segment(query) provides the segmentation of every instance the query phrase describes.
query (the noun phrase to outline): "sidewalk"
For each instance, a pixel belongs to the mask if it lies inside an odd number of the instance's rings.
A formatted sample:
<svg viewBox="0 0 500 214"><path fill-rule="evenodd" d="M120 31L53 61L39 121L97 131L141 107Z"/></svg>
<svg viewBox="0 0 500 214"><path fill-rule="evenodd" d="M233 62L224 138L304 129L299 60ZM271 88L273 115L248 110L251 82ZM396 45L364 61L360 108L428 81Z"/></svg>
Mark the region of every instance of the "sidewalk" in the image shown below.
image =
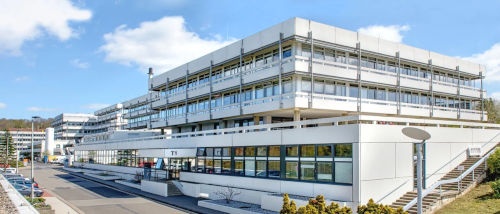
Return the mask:
<svg viewBox="0 0 500 214"><path fill-rule="evenodd" d="M187 210L192 212L199 213L214 214L218 214L223 213L218 211L198 206L198 202L200 199L182 195L183 196L175 196L165 197L150 193L141 191L141 190L116 183L113 181L106 181L95 178L78 173L66 171L63 169L55 169L60 170L72 175L93 181L102 184L118 189L122 191L130 193L144 197L152 200L161 202L169 205Z"/></svg>
<svg viewBox="0 0 500 214"><path fill-rule="evenodd" d="M60 200L56 197L51 196L45 197L46 196L42 197L45 199L45 203L50 205L55 212L55 214L79 214L74 209L70 207L66 204Z"/></svg>

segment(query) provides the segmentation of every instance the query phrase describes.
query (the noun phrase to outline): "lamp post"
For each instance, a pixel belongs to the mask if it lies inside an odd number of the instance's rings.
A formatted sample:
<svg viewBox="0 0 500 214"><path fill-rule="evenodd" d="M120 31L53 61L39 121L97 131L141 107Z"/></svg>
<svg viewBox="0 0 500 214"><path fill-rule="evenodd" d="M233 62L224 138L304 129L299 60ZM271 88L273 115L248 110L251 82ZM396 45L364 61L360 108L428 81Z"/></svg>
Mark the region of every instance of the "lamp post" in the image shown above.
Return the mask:
<svg viewBox="0 0 500 214"><path fill-rule="evenodd" d="M425 142L426 140L430 139L431 136L427 131L420 129L412 127L407 127L402 129L402 131L404 135L408 137L413 139L422 141L421 143L417 143L416 145L417 153L417 212L418 214L422 214L422 178L422 146Z"/></svg>
<svg viewBox="0 0 500 214"><path fill-rule="evenodd" d="M31 201L33 201L34 195L34 144L33 140L34 130L34 121L39 118L41 117L37 116L33 116L32 119L32 123L31 140Z"/></svg>

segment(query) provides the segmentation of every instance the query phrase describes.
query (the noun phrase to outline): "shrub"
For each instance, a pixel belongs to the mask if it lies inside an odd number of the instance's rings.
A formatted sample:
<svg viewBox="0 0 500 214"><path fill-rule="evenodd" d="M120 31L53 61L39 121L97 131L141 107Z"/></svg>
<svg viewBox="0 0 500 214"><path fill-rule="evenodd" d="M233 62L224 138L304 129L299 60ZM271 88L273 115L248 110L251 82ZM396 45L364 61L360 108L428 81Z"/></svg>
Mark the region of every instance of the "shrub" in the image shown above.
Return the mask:
<svg viewBox="0 0 500 214"><path fill-rule="evenodd" d="M352 210L348 207L341 207L336 203L332 201L330 205L326 206L326 204L323 195L318 195L315 199L311 198L306 206L299 207L298 211L296 210L296 206L293 200L288 204L289 199L288 194L285 194L283 201L284 201L283 208L280 212L282 214L288 213L309 214L351 214Z"/></svg>
<svg viewBox="0 0 500 214"><path fill-rule="evenodd" d="M494 153L490 155L491 156L487 159L487 163L488 173L490 177L493 180L500 178L500 149L497 149Z"/></svg>
<svg viewBox="0 0 500 214"><path fill-rule="evenodd" d="M378 204L373 201L373 199L370 199L368 203L365 205L358 206L358 214L405 214L409 214L406 212L402 210L404 209L400 208L396 209L390 207L386 205Z"/></svg>
<svg viewBox="0 0 500 214"><path fill-rule="evenodd" d="M497 180L492 182L491 181L490 185L493 191L493 197L497 199L500 199L500 179Z"/></svg>
<svg viewBox="0 0 500 214"><path fill-rule="evenodd" d="M281 209L280 214L295 214L297 209L296 210L296 205L294 201L292 200L290 203L289 197L287 193L285 193L283 197L283 201L282 210Z"/></svg>

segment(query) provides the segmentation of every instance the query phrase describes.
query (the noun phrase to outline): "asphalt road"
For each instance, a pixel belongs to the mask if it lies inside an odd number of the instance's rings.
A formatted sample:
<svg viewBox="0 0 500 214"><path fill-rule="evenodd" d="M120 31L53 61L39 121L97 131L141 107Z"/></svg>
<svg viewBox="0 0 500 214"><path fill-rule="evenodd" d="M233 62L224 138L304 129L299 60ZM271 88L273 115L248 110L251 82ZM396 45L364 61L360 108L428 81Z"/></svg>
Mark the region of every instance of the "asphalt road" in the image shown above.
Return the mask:
<svg viewBox="0 0 500 214"><path fill-rule="evenodd" d="M35 181L49 194L58 198L80 213L99 214L116 214L121 213L125 214L134 213L170 213L174 214L187 212L181 211L163 204L117 190L97 183L83 179L55 169L54 166L40 164L36 164L35 169ZM30 177L30 167L25 167L19 170L26 177Z"/></svg>

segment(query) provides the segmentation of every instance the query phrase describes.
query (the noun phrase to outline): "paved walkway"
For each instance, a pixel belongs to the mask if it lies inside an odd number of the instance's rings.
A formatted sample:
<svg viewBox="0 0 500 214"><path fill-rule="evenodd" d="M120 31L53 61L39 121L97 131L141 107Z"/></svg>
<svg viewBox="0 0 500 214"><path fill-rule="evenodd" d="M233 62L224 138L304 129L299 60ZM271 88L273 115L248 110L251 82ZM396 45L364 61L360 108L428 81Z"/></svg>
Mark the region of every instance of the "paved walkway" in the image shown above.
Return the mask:
<svg viewBox="0 0 500 214"><path fill-rule="evenodd" d="M218 214L223 213L214 210L198 206L198 202L200 199L195 198L187 196L175 196L165 197L150 193L141 191L141 190L127 186L116 183L113 181L106 181L87 176L81 173L67 172L72 175L80 177L85 179L92 180L99 183L130 193L161 202L197 213ZM60 171L64 171L63 169L59 169Z"/></svg>
<svg viewBox="0 0 500 214"><path fill-rule="evenodd" d="M35 181L38 182L41 188L48 192L47 196L55 196L47 198L53 205L57 213L63 213L68 214L65 210L72 214L71 209L73 209L73 213L112 214L131 213L135 214L140 213L170 213L175 214L186 213L190 211L183 210L161 203L150 200L91 181L75 176L69 174L63 171L55 169L53 166L41 165L35 166ZM28 167L19 170L23 174L29 176L30 172ZM57 211L62 209L62 212Z"/></svg>

